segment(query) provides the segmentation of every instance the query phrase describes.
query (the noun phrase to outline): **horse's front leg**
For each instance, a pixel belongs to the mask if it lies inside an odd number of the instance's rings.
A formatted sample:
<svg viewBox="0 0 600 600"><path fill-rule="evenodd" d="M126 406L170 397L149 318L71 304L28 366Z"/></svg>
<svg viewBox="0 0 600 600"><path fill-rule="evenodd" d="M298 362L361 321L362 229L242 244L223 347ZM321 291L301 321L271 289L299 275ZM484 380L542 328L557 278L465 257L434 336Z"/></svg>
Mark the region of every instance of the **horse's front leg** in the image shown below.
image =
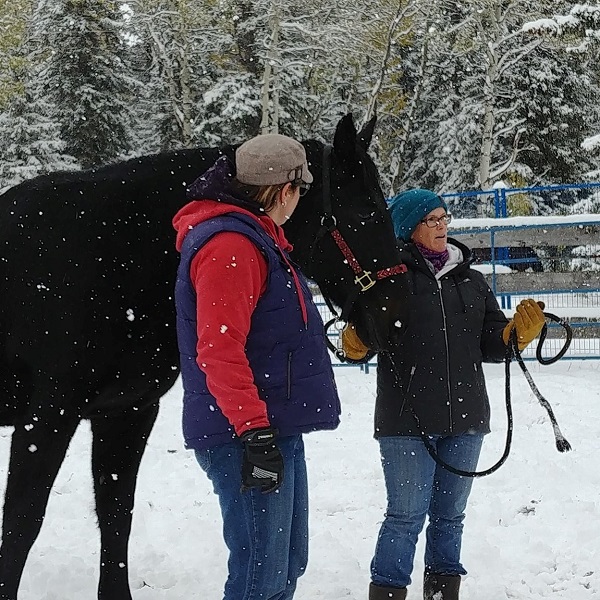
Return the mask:
<svg viewBox="0 0 600 600"><path fill-rule="evenodd" d="M59 407L68 405L64 399L48 398L36 402L35 396L29 406L39 407L39 411L31 411L28 417L17 420L12 437L11 450L3 515L2 544L0 548L0 600L16 600L19 585L28 555L40 531L44 517L50 492L71 440L79 422L79 415Z"/></svg>
<svg viewBox="0 0 600 600"><path fill-rule="evenodd" d="M132 515L137 474L147 441L158 412L158 402L139 410L130 410L92 418L91 422L93 435L92 458L92 467L98 520L101 536L101 555L98 600L132 600L128 577L128 543L131 529Z"/></svg>

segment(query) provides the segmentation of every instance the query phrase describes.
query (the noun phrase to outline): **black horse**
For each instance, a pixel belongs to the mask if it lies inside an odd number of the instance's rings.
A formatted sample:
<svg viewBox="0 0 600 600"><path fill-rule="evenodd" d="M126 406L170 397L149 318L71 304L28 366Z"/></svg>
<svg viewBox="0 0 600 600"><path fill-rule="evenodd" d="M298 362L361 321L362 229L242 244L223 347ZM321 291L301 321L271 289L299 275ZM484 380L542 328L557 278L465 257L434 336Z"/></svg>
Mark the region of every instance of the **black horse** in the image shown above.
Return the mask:
<svg viewBox="0 0 600 600"><path fill-rule="evenodd" d="M16 186L0 196L0 424L14 426L4 508L0 565L0 600L15 600L26 560L41 527L51 488L80 419L90 420L92 433L92 471L101 544L99 600L132 600L128 580L128 544L138 468L158 410L159 401L179 375L172 288L178 261L170 219L185 201L185 187L214 162L222 150L197 149L150 156L84 172L60 173L39 177ZM395 323L406 319L404 299L409 291L398 267L399 256L374 165L367 154L374 121L358 135L350 114L339 122L331 151L316 140L304 143L315 182L285 229L295 247L293 257L333 303L346 308L362 339L376 349L383 348L398 330Z"/></svg>

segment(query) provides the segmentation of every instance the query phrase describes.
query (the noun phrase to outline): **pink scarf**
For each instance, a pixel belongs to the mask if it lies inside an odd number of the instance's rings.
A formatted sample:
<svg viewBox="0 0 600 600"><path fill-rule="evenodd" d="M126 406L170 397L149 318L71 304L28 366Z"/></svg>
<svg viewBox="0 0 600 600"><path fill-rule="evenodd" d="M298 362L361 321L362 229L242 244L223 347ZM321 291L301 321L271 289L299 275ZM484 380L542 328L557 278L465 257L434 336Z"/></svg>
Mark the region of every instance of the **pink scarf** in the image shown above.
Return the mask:
<svg viewBox="0 0 600 600"><path fill-rule="evenodd" d="M447 249L441 252L438 252L427 248L421 244L414 242L417 248L425 259L431 263L434 269L435 273L439 272L443 267L447 261L449 257L449 253Z"/></svg>

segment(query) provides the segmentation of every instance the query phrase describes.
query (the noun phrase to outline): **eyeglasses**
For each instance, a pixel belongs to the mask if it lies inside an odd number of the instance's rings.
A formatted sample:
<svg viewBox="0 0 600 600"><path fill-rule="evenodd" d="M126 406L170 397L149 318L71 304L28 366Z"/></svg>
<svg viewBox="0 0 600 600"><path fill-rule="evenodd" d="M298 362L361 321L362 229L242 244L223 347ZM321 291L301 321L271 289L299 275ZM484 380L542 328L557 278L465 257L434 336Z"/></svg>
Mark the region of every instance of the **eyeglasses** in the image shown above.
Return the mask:
<svg viewBox="0 0 600 600"><path fill-rule="evenodd" d="M430 216L424 219L419 222L425 224L429 228L436 228L442 223L448 226L452 220L452 214L446 214L439 217Z"/></svg>

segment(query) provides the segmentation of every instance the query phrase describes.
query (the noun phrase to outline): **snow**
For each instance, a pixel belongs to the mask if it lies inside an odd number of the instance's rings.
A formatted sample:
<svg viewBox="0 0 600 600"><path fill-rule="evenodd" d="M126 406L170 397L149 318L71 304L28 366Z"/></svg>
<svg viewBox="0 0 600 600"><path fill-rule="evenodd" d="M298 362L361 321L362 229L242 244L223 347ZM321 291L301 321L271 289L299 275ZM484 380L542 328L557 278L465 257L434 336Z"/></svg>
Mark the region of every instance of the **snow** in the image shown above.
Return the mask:
<svg viewBox="0 0 600 600"><path fill-rule="evenodd" d="M506 464L495 474L475 481L465 526L463 561L469 573L464 579L460 600L537 600L545 598L584 600L600 597L600 518L600 471L597 466L600 449L598 410L600 403L600 363L596 361L563 361L548 367L527 363L537 385L553 407L561 429L574 448L570 453L558 454L548 416L529 389L517 365L512 366L512 389L514 412L514 447ZM375 373L364 374L357 368L339 368L335 372L343 404L343 422L337 431L312 433L305 437L311 496L311 556L307 573L300 581L295 600L365 600L369 581L369 565L385 506L385 493L376 442L372 438ZM180 432L181 388L179 382L163 399L158 422L151 436L139 477L131 544L130 571L134 600L219 599L226 572L226 552L222 541L220 513L211 486L190 452L184 451ZM44 526L30 556L22 582L20 600L96 600L99 551L89 471L90 430L84 422L76 434L52 492ZM484 365L492 404L493 432L486 439L479 469L490 467L502 454L506 426L503 365ZM0 493L4 490L10 440L10 428L0 429L0 462L3 474ZM421 597L423 540L419 542L410 600Z"/></svg>
<svg viewBox="0 0 600 600"><path fill-rule="evenodd" d="M600 223L600 214L589 213L587 214L574 214L567 217L559 215L547 216L524 216L500 218L461 218L453 219L449 227L448 235L452 236L453 229L460 229L473 228L480 229L493 228L497 229L519 227L527 226L532 227L539 227L555 225L578 225L581 227L588 224Z"/></svg>
<svg viewBox="0 0 600 600"><path fill-rule="evenodd" d="M582 147L586 150L593 150L600 147L600 134L586 138L582 143Z"/></svg>
<svg viewBox="0 0 600 600"><path fill-rule="evenodd" d="M479 271L484 274L501 273L511 273L514 271L509 266L500 264L475 264L472 268Z"/></svg>

